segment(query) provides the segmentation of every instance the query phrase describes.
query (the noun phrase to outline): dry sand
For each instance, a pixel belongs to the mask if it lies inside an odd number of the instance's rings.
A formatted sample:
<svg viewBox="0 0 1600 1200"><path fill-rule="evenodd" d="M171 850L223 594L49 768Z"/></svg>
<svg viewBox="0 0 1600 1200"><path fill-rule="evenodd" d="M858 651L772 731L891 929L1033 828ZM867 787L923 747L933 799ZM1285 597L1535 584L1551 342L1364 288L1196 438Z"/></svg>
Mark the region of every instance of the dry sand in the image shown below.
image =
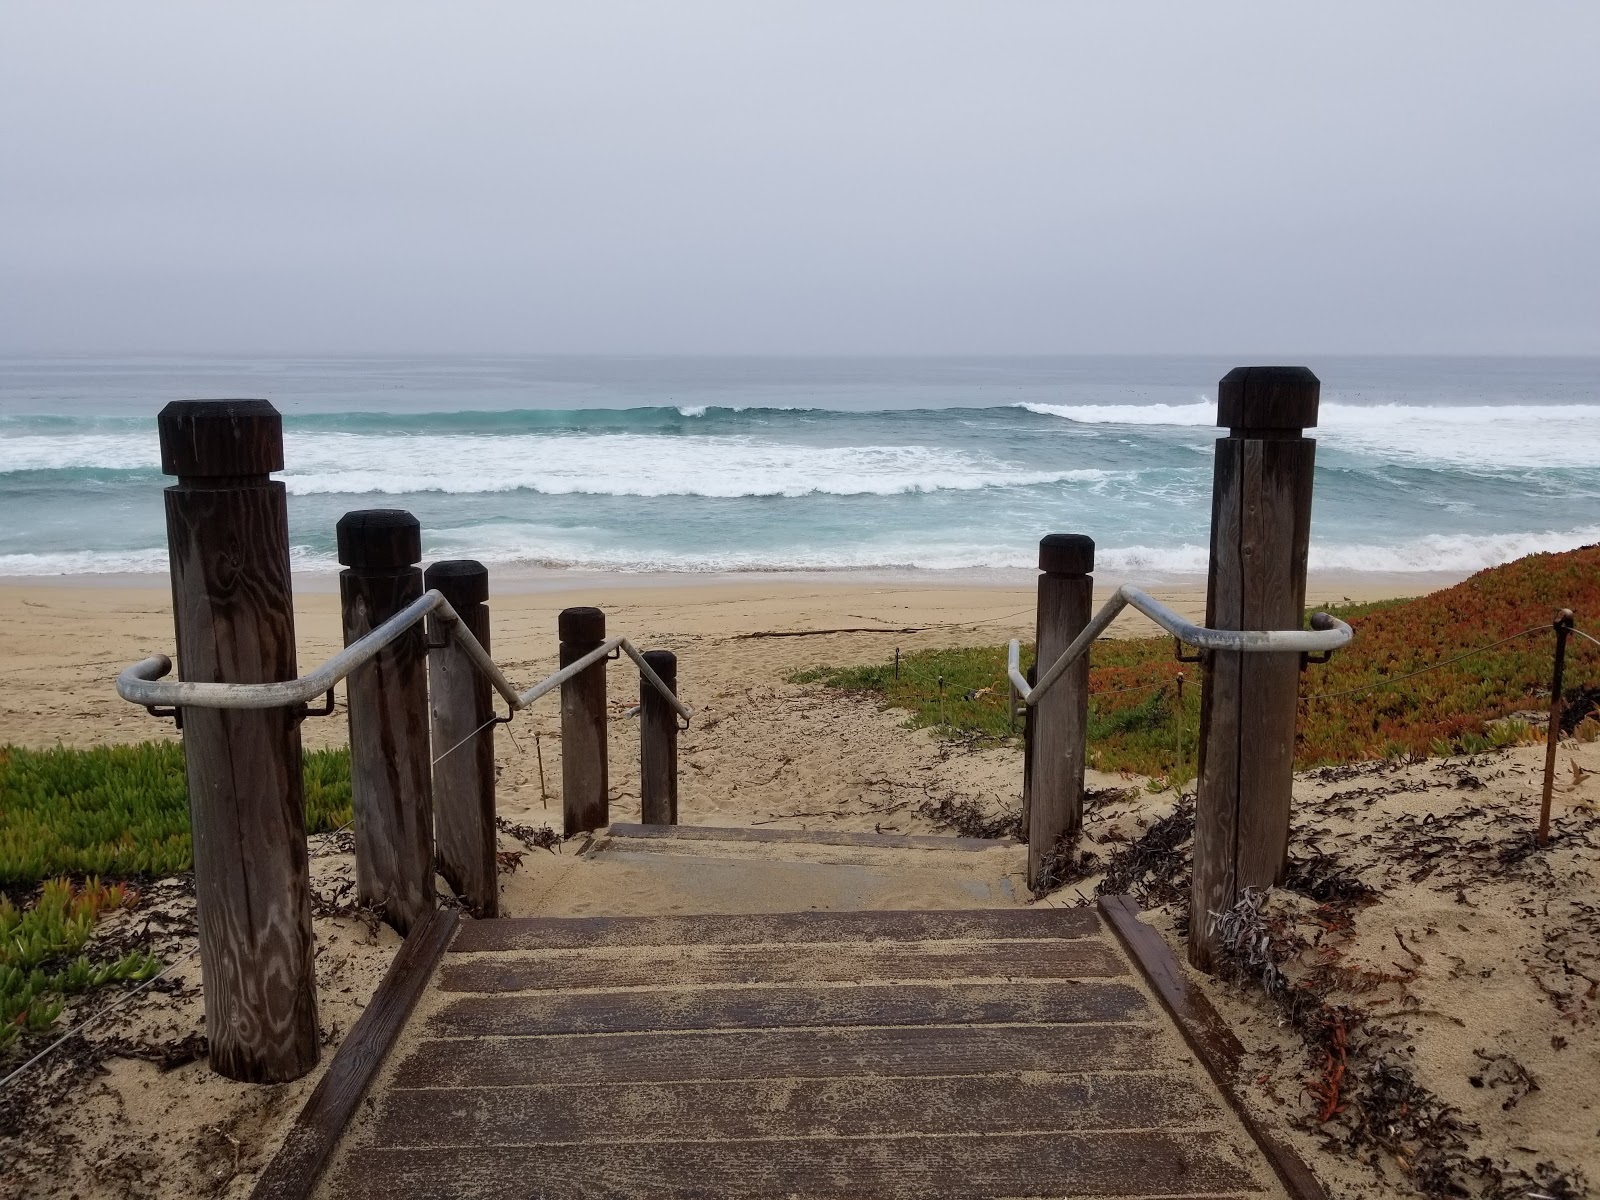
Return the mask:
<svg viewBox="0 0 1600 1200"><path fill-rule="evenodd" d="M1418 1082L1480 1128L1461 1134L1466 1154L1506 1163L1504 1194L1519 1194L1516 1170L1558 1194L1575 1169L1600 1179L1600 1050L1594 980L1600 979L1600 933L1592 919L1600 840L1590 813L1600 797L1596 776L1578 778L1568 764L1600 773L1600 746L1563 747L1559 850L1505 864L1500 851L1527 831L1500 818L1529 811L1533 749L1464 768L1483 786L1458 786L1461 764L1424 764L1351 782L1302 777L1297 786L1297 854L1328 851L1383 893L1335 931L1293 895L1273 900L1280 930L1312 940L1297 971L1332 952L1366 991L1333 997L1384 1013ZM900 649L997 642L1028 633L1033 603L1028 587L931 584L922 580L734 579L694 586L666 580L590 581L575 589L533 579L493 600L495 656L518 683L553 670L555 613L569 604L600 604L612 630L680 655L680 690L698 714L681 743L683 822L933 832L923 801L970 800L993 812L1016 805L1021 759L1010 747L971 752L903 727L902 716L857 698L786 683L788 674L810 665L882 662ZM0 1193L27 1195L242 1195L317 1076L277 1089L226 1084L195 1062L166 1072L141 1058L81 1051L53 1065L35 1111L11 1114L23 1136L0 1141ZM15 684L0 699L0 743L85 745L175 735L171 727L116 699L110 683L122 665L173 645L165 587L123 580L112 586L37 584L0 587L0 641ZM1206 983L1252 1051L1252 1096L1341 1196L1410 1194L1413 1178L1390 1151L1377 1155L1377 1172L1335 1142L1338 1123L1316 1128L1306 1087L1319 1068L1266 1002L1245 988ZM375 987L396 939L342 908L352 862L337 838L317 840L319 985L330 1051ZM558 824L560 767L554 703L548 702L497 738L501 812L514 825ZM589 859L529 849L505 835L500 845L523 860L503 881L508 913L604 911L608 887ZM124 1037L158 1056L200 1029L195 961L175 971L176 991L152 991L96 1037ZM622 670L613 672L612 818L637 820L637 738L622 711L635 700ZM1170 809L1173 797L1137 791L1094 814L1091 849L1107 857ZM325 577L302 585L296 607L303 670L338 646L337 598ZM1438 580L1314 581L1312 602L1421 591ZM1434 872L1412 879L1419 822L1430 816L1474 848L1446 847ZM161 954L170 961L192 948L192 901L177 893L140 907L174 914ZM670 910L683 900L634 877L623 883L628 911ZM343 742L341 715L305 724L309 746ZM1193 584L1151 590L1198 616L1203 595ZM858 626L899 631L751 639L749 633L812 631ZM1093 889L1090 877L1045 901L1070 904ZM898 885L897 905L940 903ZM1172 914L1157 910L1151 920L1172 937ZM1149 632L1141 618L1128 620L1125 632ZM1092 777L1098 787L1140 782ZM795 854L774 849L774 867Z"/></svg>

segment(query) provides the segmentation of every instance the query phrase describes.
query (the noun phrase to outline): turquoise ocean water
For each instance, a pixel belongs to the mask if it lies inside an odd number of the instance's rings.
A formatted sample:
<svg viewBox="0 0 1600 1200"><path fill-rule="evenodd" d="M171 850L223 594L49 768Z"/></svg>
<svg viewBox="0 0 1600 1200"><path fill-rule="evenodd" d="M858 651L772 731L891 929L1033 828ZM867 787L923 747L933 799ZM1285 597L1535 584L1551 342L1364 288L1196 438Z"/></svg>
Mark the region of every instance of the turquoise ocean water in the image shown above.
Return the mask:
<svg viewBox="0 0 1600 1200"><path fill-rule="evenodd" d="M1096 537L1102 577L1166 576L1204 571L1217 381L1233 361L1177 358L782 359L778 358L0 359L0 576L165 570L155 413L171 398L250 396L269 398L284 412L291 537L297 567L332 568L334 522L347 509L403 506L421 518L428 557L476 556L491 562L633 570L1028 569L1042 532L1081 531ZM1600 359L1303 359L1323 380L1311 565L1356 571L1473 570L1529 552L1600 542Z"/></svg>

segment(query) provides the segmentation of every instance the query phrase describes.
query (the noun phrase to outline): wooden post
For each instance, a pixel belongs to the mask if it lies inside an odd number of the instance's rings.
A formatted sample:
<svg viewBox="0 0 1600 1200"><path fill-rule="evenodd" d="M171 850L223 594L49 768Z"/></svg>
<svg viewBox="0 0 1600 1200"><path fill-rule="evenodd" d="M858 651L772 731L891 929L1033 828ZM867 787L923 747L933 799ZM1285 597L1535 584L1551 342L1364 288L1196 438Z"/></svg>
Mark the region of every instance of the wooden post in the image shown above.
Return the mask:
<svg viewBox="0 0 1600 1200"><path fill-rule="evenodd" d="M264 1083L290 1081L307 1073L319 1059L313 940L298 714L293 709L241 710L187 708L182 712L209 1060L213 1070L235 1080ZM268 475L283 468L281 416L264 400L174 401L158 417L163 472L179 478L164 494L180 680L252 684L288 681L298 675L292 603L285 487Z"/></svg>
<svg viewBox="0 0 1600 1200"><path fill-rule="evenodd" d="M1081 829L1088 691L1089 661L1087 654L1074 663L1034 707L1028 767L1025 772L1028 788L1028 887L1037 887L1043 868L1064 839L1074 838ZM1036 668L1041 678L1086 626L1092 614L1093 539L1080 534L1050 534L1040 540L1036 619Z"/></svg>
<svg viewBox="0 0 1600 1200"><path fill-rule="evenodd" d="M1031 825L1032 778L1034 748L1035 706L1025 705L1023 713L1023 783L1019 825L1019 840L1025 843L1029 840ZM1037 682L1037 660L1025 673L1025 678L1030 688Z"/></svg>
<svg viewBox="0 0 1600 1200"><path fill-rule="evenodd" d="M641 820L642 824L677 825L678 819L677 714L668 701L640 674ZM643 658L676 695L677 661L673 652L662 650L645 651Z"/></svg>
<svg viewBox="0 0 1600 1200"><path fill-rule="evenodd" d="M495 810L494 702L492 685L453 638L436 628L429 639L428 676L434 754L442 756L432 767L438 869L450 886L476 918L498 916ZM490 649L490 615L488 607L488 571L474 560L449 560L433 563L424 573L424 587L441 592L485 650Z"/></svg>
<svg viewBox="0 0 1600 1200"><path fill-rule="evenodd" d="M1316 424L1320 383L1305 367L1256 367L1233 369L1219 384L1218 423L1230 430L1216 445L1206 624L1220 629L1300 629L1303 621L1315 446L1301 431ZM1188 945L1191 964L1211 971L1215 949L1210 914L1229 910L1244 889L1281 883L1286 867L1292 789L1300 657L1297 653L1207 653L1203 681L1194 863Z"/></svg>
<svg viewBox="0 0 1600 1200"><path fill-rule="evenodd" d="M606 665L603 659L560 686L564 837L609 825L608 768L606 690ZM599 608L579 607L565 609L559 614L560 666L566 667L598 647L605 639L605 617Z"/></svg>
<svg viewBox="0 0 1600 1200"><path fill-rule="evenodd" d="M403 934L435 908L432 799L425 635L420 622L347 678L352 784L355 824L357 893L362 902L382 906L387 922ZM340 577L344 638L348 646L423 594L419 525L415 517L398 509L348 512L337 524L337 557L347 568Z"/></svg>
<svg viewBox="0 0 1600 1200"><path fill-rule="evenodd" d="M1541 847L1548 845L1553 789L1558 747L1561 732L1562 698L1565 653L1569 635L1574 625L1574 613L1569 609L1562 609L1552 627L1555 635L1551 696L1539 824L1535 843Z"/></svg>

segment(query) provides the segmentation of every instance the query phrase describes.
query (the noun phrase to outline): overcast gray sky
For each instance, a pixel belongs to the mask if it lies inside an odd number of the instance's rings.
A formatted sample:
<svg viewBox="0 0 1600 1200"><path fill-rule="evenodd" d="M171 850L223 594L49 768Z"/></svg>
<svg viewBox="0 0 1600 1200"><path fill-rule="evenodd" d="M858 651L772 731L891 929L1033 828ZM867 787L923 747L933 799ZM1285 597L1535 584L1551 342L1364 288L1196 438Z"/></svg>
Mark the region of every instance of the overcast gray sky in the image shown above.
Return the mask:
<svg viewBox="0 0 1600 1200"><path fill-rule="evenodd" d="M821 3L310 4L8 3L0 8L0 352L1031 352L1600 353L1600 3L1571 3Z"/></svg>

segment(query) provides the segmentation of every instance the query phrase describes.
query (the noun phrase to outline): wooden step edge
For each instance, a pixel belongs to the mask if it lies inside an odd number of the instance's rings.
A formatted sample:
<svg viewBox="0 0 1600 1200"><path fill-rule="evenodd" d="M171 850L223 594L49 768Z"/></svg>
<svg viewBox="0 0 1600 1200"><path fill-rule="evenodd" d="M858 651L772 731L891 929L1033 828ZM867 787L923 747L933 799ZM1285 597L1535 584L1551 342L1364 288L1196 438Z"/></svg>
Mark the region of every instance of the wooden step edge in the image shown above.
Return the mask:
<svg viewBox="0 0 1600 1200"><path fill-rule="evenodd" d="M990 839L937 835L890 834L835 830L812 830L788 827L665 826L615 822L608 829L611 839L671 840L705 842L780 843L810 843L818 845L956 851L981 851L1019 847L1021 843L1008 839Z"/></svg>
<svg viewBox="0 0 1600 1200"><path fill-rule="evenodd" d="M1092 938L1101 935L1102 919L1092 908L1018 908L982 909L810 910L784 913L732 914L681 914L637 916L510 917L462 921L450 949L453 954L552 949L589 949L605 947L708 945L759 945L902 941L997 941Z"/></svg>
<svg viewBox="0 0 1600 1200"><path fill-rule="evenodd" d="M335 1146L433 974L455 932L460 910L450 908L433 910L405 938L373 996L335 1054L331 1063L299 1114L282 1145L259 1176L251 1194L251 1200L299 1200L310 1195L328 1161Z"/></svg>
<svg viewBox="0 0 1600 1200"><path fill-rule="evenodd" d="M1173 1018L1190 1049L1195 1053L1293 1200L1330 1200L1324 1188L1297 1151L1268 1134L1250 1111L1238 1088L1238 1073L1245 1048L1203 992L1190 982L1163 937L1154 929L1138 919L1138 904L1128 895L1101 896L1097 907L1153 991Z"/></svg>

